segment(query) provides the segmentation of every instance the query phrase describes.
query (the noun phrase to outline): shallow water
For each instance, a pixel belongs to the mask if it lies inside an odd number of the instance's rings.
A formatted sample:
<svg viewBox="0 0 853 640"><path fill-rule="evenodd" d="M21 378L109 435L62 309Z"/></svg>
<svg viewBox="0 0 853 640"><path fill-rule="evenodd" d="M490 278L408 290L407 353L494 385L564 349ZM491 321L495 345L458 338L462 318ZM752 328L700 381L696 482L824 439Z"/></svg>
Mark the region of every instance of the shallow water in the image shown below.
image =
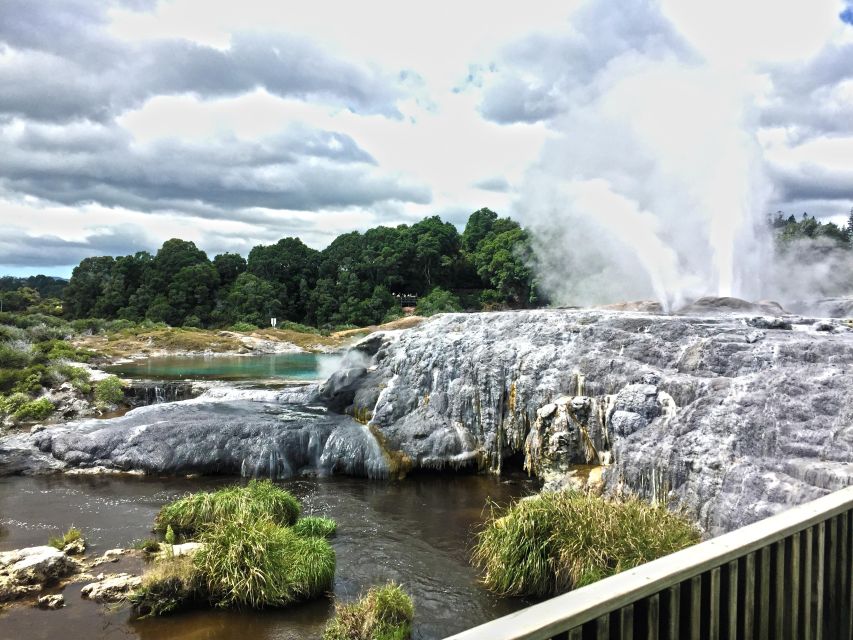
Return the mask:
<svg viewBox="0 0 853 640"><path fill-rule="evenodd" d="M415 476L399 482L376 482L351 478L311 478L280 482L303 502L304 513L331 516L338 522L338 534L331 541L338 557L333 596L338 599L352 599L372 585L389 580L399 581L412 594L417 612L413 638L439 638L521 608L524 602L496 598L478 587L475 571L468 564L473 529L484 520L484 506L489 499L500 504L530 492L534 488L523 476L507 479L471 475L467 476ZM47 537L74 524L81 528L96 554L149 536L151 524L160 505L186 492L212 488L235 480L219 478L149 478L49 476L0 478L0 550L45 543ZM55 612L22 607L0 614L0 638L135 638L173 640L258 640L318 638L334 607L331 597L287 610L256 612L198 611L162 619L132 621L127 607L111 610L79 598L80 584L65 588L67 607ZM121 570L109 565L104 571Z"/></svg>
<svg viewBox="0 0 853 640"><path fill-rule="evenodd" d="M241 356L190 356L153 358L121 364L106 368L109 372L132 378L165 379L269 380L298 381L323 380L336 369L342 357L338 354L287 353L276 354Z"/></svg>

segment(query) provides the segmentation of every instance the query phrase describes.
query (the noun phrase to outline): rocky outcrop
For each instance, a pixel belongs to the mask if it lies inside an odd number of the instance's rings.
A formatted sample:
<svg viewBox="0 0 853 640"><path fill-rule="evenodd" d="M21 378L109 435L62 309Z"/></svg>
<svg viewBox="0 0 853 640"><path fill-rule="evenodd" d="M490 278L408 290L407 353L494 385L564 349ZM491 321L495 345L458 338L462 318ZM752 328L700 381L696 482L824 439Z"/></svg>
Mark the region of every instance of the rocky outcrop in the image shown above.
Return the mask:
<svg viewBox="0 0 853 640"><path fill-rule="evenodd" d="M702 316L665 316L595 311L531 311L525 312L441 316L405 334L394 336L378 347L348 410L358 412L357 397L376 397L370 422L388 449L406 455L414 468L440 468L473 465L498 471L509 457L524 453L528 469L547 478L578 464L600 464L603 489L609 493L634 492L687 510L711 532L731 529L853 483L853 334L840 322L830 332L806 318L724 313Z"/></svg>
<svg viewBox="0 0 853 640"><path fill-rule="evenodd" d="M83 586L81 590L81 597L98 602L107 603L113 603L125 601L130 594L141 585L141 577L123 573L117 574L99 575L97 581Z"/></svg>
<svg viewBox="0 0 853 640"><path fill-rule="evenodd" d="M498 472L521 457L529 471L554 484L581 466L608 493L632 492L688 511L711 533L731 529L853 483L853 333L845 322L773 315L774 305L704 300L694 315L666 315L606 310L550 310L438 316L411 330L371 334L348 354L339 372L321 386L309 385L296 389L250 391L220 388L193 400L140 408L113 420L88 420L0 440L0 463L15 469L96 468L154 473L235 473L281 477L303 473L343 473L380 477L415 469L473 468Z"/></svg>
<svg viewBox="0 0 853 640"><path fill-rule="evenodd" d="M53 585L79 569L77 564L61 551L49 546L37 546L0 553L0 603L39 593L44 587Z"/></svg>

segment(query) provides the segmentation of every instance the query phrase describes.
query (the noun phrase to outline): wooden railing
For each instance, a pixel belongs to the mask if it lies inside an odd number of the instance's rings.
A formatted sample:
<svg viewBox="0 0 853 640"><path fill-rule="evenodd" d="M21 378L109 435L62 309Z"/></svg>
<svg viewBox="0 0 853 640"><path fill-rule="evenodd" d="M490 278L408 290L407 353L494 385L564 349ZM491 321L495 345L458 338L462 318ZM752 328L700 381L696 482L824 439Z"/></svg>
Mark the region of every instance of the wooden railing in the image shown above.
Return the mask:
<svg viewBox="0 0 853 640"><path fill-rule="evenodd" d="M849 487L777 515L458 634L447 640L546 640L555 639L688 640L747 639L776 640L853 640L853 536L853 487Z"/></svg>

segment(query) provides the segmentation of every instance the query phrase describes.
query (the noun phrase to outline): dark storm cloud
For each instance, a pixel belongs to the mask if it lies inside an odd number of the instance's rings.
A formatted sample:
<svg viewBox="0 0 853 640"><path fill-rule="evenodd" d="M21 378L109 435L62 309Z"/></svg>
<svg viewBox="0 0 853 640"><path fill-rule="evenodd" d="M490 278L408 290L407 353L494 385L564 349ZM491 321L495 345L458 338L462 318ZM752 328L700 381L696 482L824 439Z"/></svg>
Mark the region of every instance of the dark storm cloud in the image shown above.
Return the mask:
<svg viewBox="0 0 853 640"><path fill-rule="evenodd" d="M73 241L50 235L34 237L20 230L7 227L0 236L0 265L9 266L21 266L48 267L73 265L88 257L106 255L127 255L143 250L156 251L157 246L149 240L141 229L131 225L120 225L107 231L91 235L84 241Z"/></svg>
<svg viewBox="0 0 853 640"><path fill-rule="evenodd" d="M848 203L853 202L853 170L842 171L828 169L822 166L814 164L802 164L793 169L787 168L771 167L771 174L779 191L779 197L781 201L826 200L837 200L840 206Z"/></svg>
<svg viewBox="0 0 853 640"><path fill-rule="evenodd" d="M689 56L688 49L671 25L661 14L657 4L649 0L631 0L618 3L618 8L608 3L591 3L581 9L563 35L534 33L505 48L499 60L494 63L495 77L485 83L481 112L485 118L503 124L522 122L531 123L550 119L568 109L570 105L590 91L597 76L614 60L623 55L638 52L652 57Z"/></svg>
<svg viewBox="0 0 853 640"><path fill-rule="evenodd" d="M127 133L115 125L88 123L65 126L14 123L0 130L0 185L9 192L22 193L65 205L77 205L91 202L143 211L182 211L209 218L226 218L257 222L257 214L238 210L255 207L300 210L369 206L382 201L430 202L431 196L427 186L383 172L371 157L345 134L294 126L285 132L256 141L245 141L231 137L195 142L166 140L146 145L135 144Z"/></svg>
<svg viewBox="0 0 853 640"><path fill-rule="evenodd" d="M511 185L502 175L481 180L472 185L476 188L487 191L500 192L507 192L511 190Z"/></svg>
<svg viewBox="0 0 853 640"><path fill-rule="evenodd" d="M28 0L3 0L0 4L0 46L5 46L5 56L0 58L0 111L29 119L62 122L78 119L108 120L156 95L192 94L207 98L239 95L260 88L280 97L315 100L363 113L400 117L395 103L402 93L402 76L385 75L381 71L334 56L305 39L285 34L236 33L226 51L188 41L175 39L127 43L110 36L105 30L107 3L83 1L35 2Z"/></svg>

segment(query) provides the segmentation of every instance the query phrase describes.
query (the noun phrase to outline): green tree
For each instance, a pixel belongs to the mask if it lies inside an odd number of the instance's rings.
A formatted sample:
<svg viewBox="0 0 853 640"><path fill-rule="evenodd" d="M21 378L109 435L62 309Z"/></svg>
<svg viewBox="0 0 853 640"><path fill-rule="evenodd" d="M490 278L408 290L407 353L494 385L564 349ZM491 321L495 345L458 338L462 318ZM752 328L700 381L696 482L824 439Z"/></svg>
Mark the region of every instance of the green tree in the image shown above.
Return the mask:
<svg viewBox="0 0 853 640"><path fill-rule="evenodd" d="M223 308L217 315L227 323L245 322L260 326L267 325L270 317L278 317L281 312L280 302L276 296L276 288L269 282L249 273L241 273L231 287L225 299Z"/></svg>
<svg viewBox="0 0 853 640"><path fill-rule="evenodd" d="M234 253L225 253L214 256L213 263L219 275L220 286L224 288L229 286L236 281L237 277L246 270L246 261L241 255Z"/></svg>
<svg viewBox="0 0 853 640"><path fill-rule="evenodd" d="M416 309L416 314L424 316L430 316L437 313L461 311L462 307L458 297L457 297L450 292L439 287L435 287L428 295L418 299L418 303Z"/></svg>
<svg viewBox="0 0 853 640"><path fill-rule="evenodd" d="M115 262L113 258L108 256L84 258L79 265L73 269L71 278L64 292L64 307L66 315L72 318L81 318L90 317L94 315L105 286L111 275Z"/></svg>

